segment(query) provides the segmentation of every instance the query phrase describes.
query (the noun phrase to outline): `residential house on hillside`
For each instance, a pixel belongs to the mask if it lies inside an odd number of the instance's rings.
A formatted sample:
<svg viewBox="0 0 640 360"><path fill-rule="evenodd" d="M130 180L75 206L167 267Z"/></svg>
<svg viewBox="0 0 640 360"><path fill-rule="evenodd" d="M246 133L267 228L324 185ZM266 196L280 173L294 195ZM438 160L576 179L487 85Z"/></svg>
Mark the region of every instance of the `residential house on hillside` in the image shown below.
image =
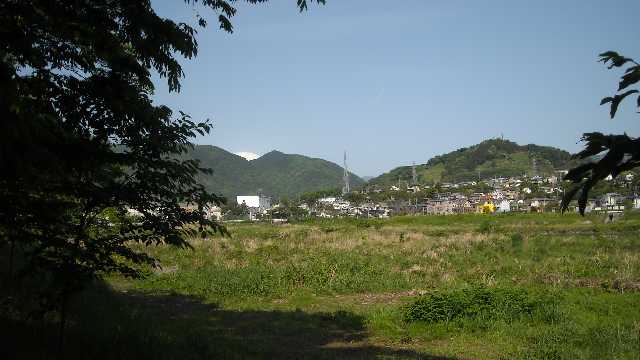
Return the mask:
<svg viewBox="0 0 640 360"><path fill-rule="evenodd" d="M519 195L517 191L508 190L503 192L504 194L504 198L509 200L512 201L518 199Z"/></svg>
<svg viewBox="0 0 640 360"><path fill-rule="evenodd" d="M367 203L352 209L353 214L357 217L374 218L389 218L391 211L388 207L373 203Z"/></svg>
<svg viewBox="0 0 640 360"><path fill-rule="evenodd" d="M531 182L537 184L542 184L544 182L544 178L540 176L537 175L530 178Z"/></svg>
<svg viewBox="0 0 640 360"><path fill-rule="evenodd" d="M326 197L318 199L318 203L325 204L334 204L337 200L337 198L335 197Z"/></svg>
<svg viewBox="0 0 640 360"><path fill-rule="evenodd" d="M423 205L423 212L427 214L440 215L446 215L467 213L471 213L475 212L475 208L470 201L463 196L455 197L433 199L428 199Z"/></svg>
<svg viewBox="0 0 640 360"><path fill-rule="evenodd" d="M484 193L474 193L469 197L469 201L474 204L477 204L482 202L486 200L488 196Z"/></svg>
<svg viewBox="0 0 640 360"><path fill-rule="evenodd" d="M491 198L497 200L501 200L505 198L505 194L500 190L494 190L491 194Z"/></svg>

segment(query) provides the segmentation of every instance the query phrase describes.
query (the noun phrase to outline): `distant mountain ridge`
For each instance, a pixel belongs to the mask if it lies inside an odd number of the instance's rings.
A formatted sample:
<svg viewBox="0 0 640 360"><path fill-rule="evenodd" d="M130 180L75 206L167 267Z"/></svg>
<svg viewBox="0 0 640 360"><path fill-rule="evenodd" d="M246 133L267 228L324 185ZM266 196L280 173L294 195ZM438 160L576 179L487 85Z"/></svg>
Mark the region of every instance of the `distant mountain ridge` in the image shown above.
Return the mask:
<svg viewBox="0 0 640 360"><path fill-rule="evenodd" d="M336 164L326 160L294 154L287 154L274 150L254 160L247 160L241 156L234 154L219 147L210 145L197 145L190 152L182 157L200 160L202 167L213 169L213 173L199 175L199 179L210 192L221 194L231 199L238 195L248 195L255 194L259 191L266 195L278 198L283 197L293 198L307 192L343 187L343 168ZM355 174L350 173L350 183L355 187L365 182Z"/></svg>
<svg viewBox="0 0 640 360"><path fill-rule="evenodd" d="M480 177L484 179L499 176L518 176L524 174L532 175L534 171L534 160L537 174L551 174L555 170L563 169L572 166L571 153L552 147L532 144L520 145L512 141L500 139L490 139L469 147L462 148L445 154L433 157L425 164L415 165L419 183L455 182L476 180ZM412 177L412 166L401 166L370 180L368 184L386 185L395 184L399 181L410 181Z"/></svg>

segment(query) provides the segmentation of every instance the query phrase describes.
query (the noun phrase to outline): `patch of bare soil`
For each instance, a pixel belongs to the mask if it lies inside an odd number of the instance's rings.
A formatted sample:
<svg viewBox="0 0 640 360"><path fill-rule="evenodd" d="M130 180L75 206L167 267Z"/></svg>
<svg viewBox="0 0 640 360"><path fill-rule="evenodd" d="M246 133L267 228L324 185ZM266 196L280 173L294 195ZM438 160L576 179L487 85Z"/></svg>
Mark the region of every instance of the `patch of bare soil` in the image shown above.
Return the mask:
<svg viewBox="0 0 640 360"><path fill-rule="evenodd" d="M336 295L335 298L341 302L345 302L354 303L362 305L379 304L395 304L400 303L403 299L424 295L429 291L421 289L413 289L407 291L388 293L368 293L349 295Z"/></svg>

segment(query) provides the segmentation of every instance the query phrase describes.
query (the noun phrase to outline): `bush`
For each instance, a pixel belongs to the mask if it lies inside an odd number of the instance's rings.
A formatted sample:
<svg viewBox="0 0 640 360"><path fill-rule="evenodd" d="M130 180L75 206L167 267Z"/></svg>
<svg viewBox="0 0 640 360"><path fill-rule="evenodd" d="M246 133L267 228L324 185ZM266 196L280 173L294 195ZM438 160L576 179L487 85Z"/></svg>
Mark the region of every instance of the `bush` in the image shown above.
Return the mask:
<svg viewBox="0 0 640 360"><path fill-rule="evenodd" d="M489 234L498 232L499 230L498 224L494 221L488 220L486 220L482 222L478 225L477 232L484 234Z"/></svg>
<svg viewBox="0 0 640 360"><path fill-rule="evenodd" d="M523 239L522 235L518 233L515 233L511 235L511 246L514 251L519 252L522 250L523 243Z"/></svg>
<svg viewBox="0 0 640 360"><path fill-rule="evenodd" d="M475 286L468 288L444 292L437 291L419 298L405 309L404 320L408 322L422 321L432 323L472 320L480 320L491 321L500 320L508 323L523 317L533 318L545 322L550 322L557 318L555 298L549 294L541 293L534 293L518 288L488 288L484 286Z"/></svg>

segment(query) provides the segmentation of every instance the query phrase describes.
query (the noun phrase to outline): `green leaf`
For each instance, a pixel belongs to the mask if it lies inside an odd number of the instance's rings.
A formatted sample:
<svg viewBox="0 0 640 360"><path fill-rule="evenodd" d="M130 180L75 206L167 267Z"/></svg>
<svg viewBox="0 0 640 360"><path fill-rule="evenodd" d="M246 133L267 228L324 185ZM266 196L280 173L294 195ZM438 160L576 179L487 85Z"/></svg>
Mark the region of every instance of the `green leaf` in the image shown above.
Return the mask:
<svg viewBox="0 0 640 360"><path fill-rule="evenodd" d="M629 62L633 62L633 59L624 57L613 51L607 51L609 52L602 53L598 55L602 58L598 61L605 63L605 64L611 61L611 65L608 68L610 69L614 67L620 67L624 65L625 63Z"/></svg>
<svg viewBox="0 0 640 360"><path fill-rule="evenodd" d="M602 53L598 55L599 57L604 58L610 58L615 56L619 56L619 54L617 52L613 51L608 51L603 53ZM603 59L599 60L602 61L603 61Z"/></svg>
<svg viewBox="0 0 640 360"><path fill-rule="evenodd" d="M618 91L620 91L624 89L633 84L637 83L640 79L640 69L639 69L628 73L622 76L622 80L620 81Z"/></svg>
<svg viewBox="0 0 640 360"><path fill-rule="evenodd" d="M614 98L612 97L606 97L602 99L600 105L603 105L607 103L612 102Z"/></svg>
<svg viewBox="0 0 640 360"><path fill-rule="evenodd" d="M624 98L634 93L638 93L640 91L636 90L630 90L622 94L616 95L610 100L611 104L610 113L611 118L615 118L614 117L620 104ZM602 100L601 105L610 101L605 101L609 98L606 98Z"/></svg>
<svg viewBox="0 0 640 360"><path fill-rule="evenodd" d="M627 73L634 71L640 71L640 65L637 65L630 67L624 72Z"/></svg>

